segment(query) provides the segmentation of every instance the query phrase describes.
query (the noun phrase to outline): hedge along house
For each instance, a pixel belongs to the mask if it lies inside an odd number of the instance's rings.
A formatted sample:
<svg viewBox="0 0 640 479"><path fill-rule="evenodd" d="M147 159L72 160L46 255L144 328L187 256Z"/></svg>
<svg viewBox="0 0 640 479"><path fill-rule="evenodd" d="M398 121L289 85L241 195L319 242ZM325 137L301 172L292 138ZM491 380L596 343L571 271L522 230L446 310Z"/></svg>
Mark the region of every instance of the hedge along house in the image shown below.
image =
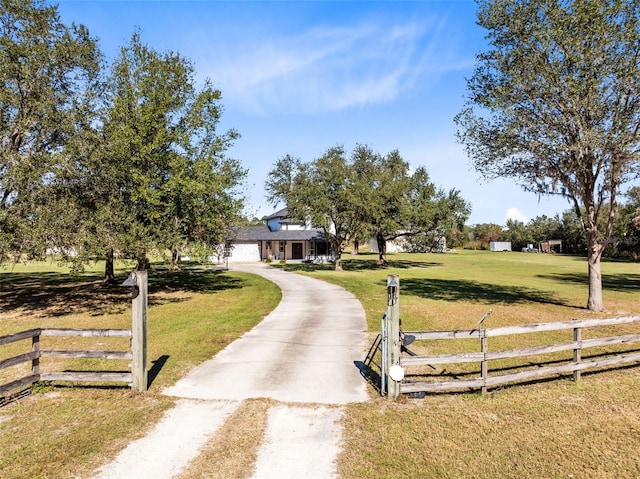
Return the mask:
<svg viewBox="0 0 640 479"><path fill-rule="evenodd" d="M229 241L228 260L232 262L254 262L272 260L321 262L334 260L323 230L312 228L307 223L292 221L288 216L287 209L282 209L267 217L265 225L242 227L236 228L234 237Z"/></svg>

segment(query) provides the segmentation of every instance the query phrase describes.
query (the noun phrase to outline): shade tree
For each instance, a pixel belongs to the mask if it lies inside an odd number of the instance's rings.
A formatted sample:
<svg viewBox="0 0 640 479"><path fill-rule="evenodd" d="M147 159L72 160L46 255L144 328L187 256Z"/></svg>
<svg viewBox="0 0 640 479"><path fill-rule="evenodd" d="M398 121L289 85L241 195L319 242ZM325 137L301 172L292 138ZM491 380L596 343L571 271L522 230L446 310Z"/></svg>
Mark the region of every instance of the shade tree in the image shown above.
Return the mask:
<svg viewBox="0 0 640 479"><path fill-rule="evenodd" d="M586 241L589 284L587 308L598 312L604 308L602 294L601 257L612 236L620 196L628 182L638 177L640 135L640 2L636 0L553 0L542 2L531 0L478 0L478 24L487 30L488 49L478 54L475 71L467 82L467 107L455 118L459 126L458 135L476 169L487 178L505 177L513 179L526 190L545 195L560 195L567 199L580 223Z"/></svg>
<svg viewBox="0 0 640 479"><path fill-rule="evenodd" d="M56 8L40 0L3 0L0 4L0 123L0 262L11 257L17 259L24 253L31 257L41 255L70 231L70 214L73 210L73 201L62 204L57 200L66 190L67 172L75 166L63 152L65 145L81 134L93 117L101 57L96 41L83 25L65 25L61 21Z"/></svg>
<svg viewBox="0 0 640 479"><path fill-rule="evenodd" d="M239 189L246 172L238 161L227 157L226 151L239 136L235 129L220 133L217 129L222 112L221 94L207 79L201 88L196 87L195 71L191 62L175 52L158 52L144 43L139 32L135 32L114 61L105 81L104 98L95 146L84 159L85 187L83 201L94 221L88 224L95 234L89 246L92 251L110 255L116 252L122 257L135 259L139 268L145 267L150 252L172 251L175 262L181 249L190 243L214 246L223 239L226 227L239 215L242 208L242 198Z"/></svg>

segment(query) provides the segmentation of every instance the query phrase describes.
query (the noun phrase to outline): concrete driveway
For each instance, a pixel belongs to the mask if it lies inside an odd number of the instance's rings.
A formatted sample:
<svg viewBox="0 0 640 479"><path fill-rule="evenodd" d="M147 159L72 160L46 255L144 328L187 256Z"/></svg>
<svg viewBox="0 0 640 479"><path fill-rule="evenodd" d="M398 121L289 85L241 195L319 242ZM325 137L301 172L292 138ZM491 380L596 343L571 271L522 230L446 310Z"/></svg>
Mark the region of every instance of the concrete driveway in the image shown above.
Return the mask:
<svg viewBox="0 0 640 479"><path fill-rule="evenodd" d="M267 432L259 450L253 478L272 479L325 479L336 478L335 460L340 450L342 404L367 401L366 384L354 362L363 360L367 341L365 313L357 299L342 288L311 278L283 271L261 263L232 265L231 270L258 274L277 284L282 291L282 301L262 322L208 361L195 368L185 377L162 393L182 399L146 437L132 443L111 463L100 469L95 478L176 478L243 400L251 398L269 398L279 401L268 413Z"/></svg>

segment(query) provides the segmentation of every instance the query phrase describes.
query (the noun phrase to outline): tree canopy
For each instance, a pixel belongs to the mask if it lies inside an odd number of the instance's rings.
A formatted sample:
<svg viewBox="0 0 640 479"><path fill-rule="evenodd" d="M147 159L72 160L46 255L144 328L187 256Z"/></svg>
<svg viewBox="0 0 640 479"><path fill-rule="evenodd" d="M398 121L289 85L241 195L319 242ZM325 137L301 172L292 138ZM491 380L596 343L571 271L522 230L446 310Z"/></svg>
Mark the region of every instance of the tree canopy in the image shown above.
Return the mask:
<svg viewBox="0 0 640 479"><path fill-rule="evenodd" d="M239 136L234 129L220 134L216 129L222 112L221 93L207 81L200 90L195 87L194 70L192 64L178 54L170 52L159 53L142 43L139 33L135 33L113 64L107 83L99 147L90 163L97 170L93 176L95 187L104 194L97 208L108 207L110 217L108 227L112 243L106 247L114 247L129 257L137 259L141 268L149 251L179 251L190 243L214 245L221 241L227 224L239 214L242 206L238 188L246 173L237 161L226 157L225 152Z"/></svg>
<svg viewBox="0 0 640 479"><path fill-rule="evenodd" d="M0 261L26 250L35 255L44 251L52 224L46 208L53 184L59 182L71 166L62 151L63 147L78 134L91 116L88 112L94 105L94 89L100 67L100 55L95 41L83 25L68 27L61 23L56 9L39 0L3 0L0 4L0 120Z"/></svg>
<svg viewBox="0 0 640 479"><path fill-rule="evenodd" d="M453 189L448 192L437 188L431 180L427 171L422 165L412 173L409 163L395 150L383 156L372 151L368 146L358 145L353 152L353 164L358 179L362 184L362 191L364 198L362 209L362 227L377 241L380 264L386 263L386 242L401 238L407 240L414 246L429 250L438 244L439 240L452 230L461 229L470 213L470 207L457 190Z"/></svg>
<svg viewBox="0 0 640 479"><path fill-rule="evenodd" d="M144 267L149 252L179 251L189 245L214 246L223 239L227 226L239 216L243 203L240 187L246 173L238 161L226 156L227 150L239 136L234 129L220 133L217 129L222 112L221 93L207 80L198 88L193 64L176 52L158 52L143 43L139 32L135 32L107 71L96 42L82 25L68 27L61 23L56 8L38 0L0 2L0 76L4 88L0 89L0 262L10 257L40 256L50 247L78 264L107 255L107 274L114 255L138 260L138 267Z"/></svg>
<svg viewBox="0 0 640 479"><path fill-rule="evenodd" d="M526 190L541 194L555 194L567 197L582 226L588 248L589 292L587 307L592 310L603 310L600 257L611 237L620 194L624 185L639 175L640 105L640 2L633 0L585 0L540 2L532 0L479 0L478 23L487 30L488 50L479 54L475 71L467 82L468 105L456 118L459 128L458 135L476 169L488 178L511 177ZM598 220L606 216L604 228Z"/></svg>
<svg viewBox="0 0 640 479"><path fill-rule="evenodd" d="M342 270L341 255L347 245L359 231L362 223L361 210L364 206L362 192L351 163L347 157L343 147L337 146L328 149L323 155L304 165L300 159L287 155L277 161L270 173L266 185L269 196L269 201L273 204L280 202L286 203L290 217L305 222L309 221L313 227L321 228L335 256L335 270Z"/></svg>

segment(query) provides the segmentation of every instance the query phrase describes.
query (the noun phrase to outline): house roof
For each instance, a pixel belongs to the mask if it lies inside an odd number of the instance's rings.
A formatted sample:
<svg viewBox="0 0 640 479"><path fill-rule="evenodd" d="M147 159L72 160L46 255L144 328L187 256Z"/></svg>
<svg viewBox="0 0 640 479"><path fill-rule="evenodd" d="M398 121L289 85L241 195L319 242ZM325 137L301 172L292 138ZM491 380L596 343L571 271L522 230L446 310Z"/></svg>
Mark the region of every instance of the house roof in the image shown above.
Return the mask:
<svg viewBox="0 0 640 479"><path fill-rule="evenodd" d="M283 209L277 211L266 217L267 221L268 220L279 218L288 218L288 212L287 208L283 208Z"/></svg>
<svg viewBox="0 0 640 479"><path fill-rule="evenodd" d="M288 230L270 231L267 226L250 226L246 227L239 227L234 230L235 234L233 241L240 242L250 242L267 240L268 241L302 241L315 239L318 240L326 240L325 235L323 230L319 229L295 230Z"/></svg>

